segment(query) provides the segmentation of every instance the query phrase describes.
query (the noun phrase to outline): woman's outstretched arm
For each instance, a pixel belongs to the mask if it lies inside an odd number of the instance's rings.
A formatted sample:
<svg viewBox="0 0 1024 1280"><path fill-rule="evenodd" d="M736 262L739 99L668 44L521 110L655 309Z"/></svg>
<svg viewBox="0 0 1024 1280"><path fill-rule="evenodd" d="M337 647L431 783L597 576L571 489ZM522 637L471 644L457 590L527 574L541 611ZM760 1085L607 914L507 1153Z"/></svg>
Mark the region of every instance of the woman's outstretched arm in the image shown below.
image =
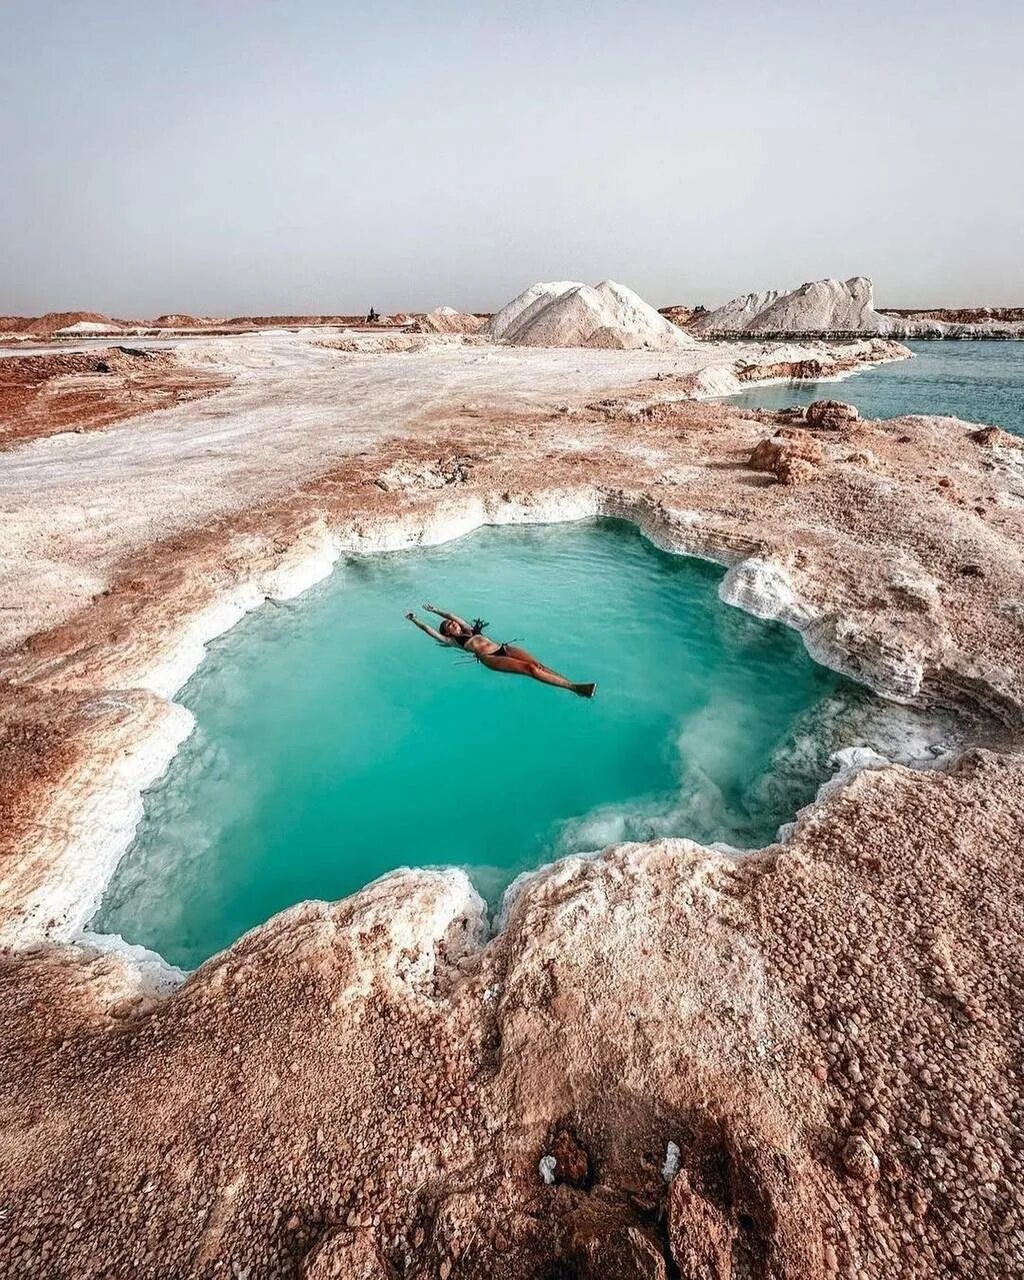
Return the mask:
<svg viewBox="0 0 1024 1280"><path fill-rule="evenodd" d="M455 622L467 631L473 630L471 624L459 616L439 608L432 604L426 603L422 606L425 610L448 620Z"/></svg>
<svg viewBox="0 0 1024 1280"><path fill-rule="evenodd" d="M430 626L416 617L413 612L410 611L404 616L409 620L419 629L441 644L447 646L451 646L452 641Z"/></svg>

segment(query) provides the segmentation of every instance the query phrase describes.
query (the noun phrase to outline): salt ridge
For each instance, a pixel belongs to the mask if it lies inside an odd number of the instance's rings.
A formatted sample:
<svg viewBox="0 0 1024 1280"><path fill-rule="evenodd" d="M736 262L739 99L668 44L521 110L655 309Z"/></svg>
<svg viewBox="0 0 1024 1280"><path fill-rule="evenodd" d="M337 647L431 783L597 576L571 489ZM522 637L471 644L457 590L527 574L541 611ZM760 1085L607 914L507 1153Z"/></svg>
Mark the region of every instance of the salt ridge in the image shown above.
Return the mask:
<svg viewBox="0 0 1024 1280"><path fill-rule="evenodd" d="M789 292L772 291L744 295L701 317L694 325L699 333L791 334L882 334L890 332L890 320L874 309L873 284L868 277L856 276L843 281L830 278L806 283Z"/></svg>
<svg viewBox="0 0 1024 1280"><path fill-rule="evenodd" d="M808 282L791 291L770 290L742 295L695 319L691 324L696 333L709 336L757 335L762 337L803 336L835 337L858 335L875 335L896 338L1011 338L1024 336L1024 324L995 320L969 323L890 315L875 309L872 279L855 275L845 281L829 278Z"/></svg>

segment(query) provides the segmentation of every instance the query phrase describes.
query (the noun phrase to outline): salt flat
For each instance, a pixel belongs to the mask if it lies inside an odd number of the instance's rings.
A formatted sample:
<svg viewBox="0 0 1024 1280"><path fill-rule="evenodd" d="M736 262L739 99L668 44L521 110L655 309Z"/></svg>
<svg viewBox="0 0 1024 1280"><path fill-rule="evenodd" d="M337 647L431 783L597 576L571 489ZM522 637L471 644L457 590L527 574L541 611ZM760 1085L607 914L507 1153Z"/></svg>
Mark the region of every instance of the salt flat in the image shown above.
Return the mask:
<svg viewBox="0 0 1024 1280"><path fill-rule="evenodd" d="M362 340L366 352L340 351L323 346L329 334L273 332L181 343L177 359L199 372L212 370L235 379L230 387L205 399L129 419L97 432L67 433L32 442L0 456L0 651L56 620L103 588L109 569L131 551L276 496L385 439L422 432L439 412L472 406L485 415L580 404L613 390L655 378L691 378L697 394L702 377L714 394L738 389L735 365L829 354L823 344L762 348L732 344L702 344L674 352L499 347L432 340L400 352L378 352L373 339Z"/></svg>

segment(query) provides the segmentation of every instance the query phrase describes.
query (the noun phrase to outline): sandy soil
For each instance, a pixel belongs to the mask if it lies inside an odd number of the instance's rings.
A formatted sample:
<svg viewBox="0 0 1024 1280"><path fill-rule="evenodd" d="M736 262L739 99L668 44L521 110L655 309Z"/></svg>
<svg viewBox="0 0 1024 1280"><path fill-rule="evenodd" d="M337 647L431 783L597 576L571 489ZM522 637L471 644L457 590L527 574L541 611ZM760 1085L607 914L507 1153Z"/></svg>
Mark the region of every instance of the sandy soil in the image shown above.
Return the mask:
<svg viewBox="0 0 1024 1280"><path fill-rule="evenodd" d="M1024 454L1014 437L937 417L864 424L839 408L776 416L689 401L723 376L754 378L823 352L767 351L758 370L737 370L735 349L718 348L714 370L643 353L514 351L442 342L384 355L335 351L278 338L195 354L197 368L231 369L233 385L211 398L90 434L37 441L0 457L8 603L0 705L0 927L11 946L0 994L8 1035L0 1053L0 1248L11 1275L464 1277L1005 1276L1024 1272L1021 1108L1022 766L1015 752L1024 700ZM138 789L161 770L189 725L168 698L212 637L268 595L294 594L345 553L449 537L486 521L571 519L600 512L626 516L663 544L728 563L723 598L801 628L811 653L898 699L963 707L997 750L971 751L949 769L869 768L803 813L792 841L737 862L683 840L622 847L593 860L570 859L527 883L502 930L488 943L480 902L461 873L400 873L339 904L303 904L273 919L180 985L155 962L83 946L81 929L137 818Z"/></svg>

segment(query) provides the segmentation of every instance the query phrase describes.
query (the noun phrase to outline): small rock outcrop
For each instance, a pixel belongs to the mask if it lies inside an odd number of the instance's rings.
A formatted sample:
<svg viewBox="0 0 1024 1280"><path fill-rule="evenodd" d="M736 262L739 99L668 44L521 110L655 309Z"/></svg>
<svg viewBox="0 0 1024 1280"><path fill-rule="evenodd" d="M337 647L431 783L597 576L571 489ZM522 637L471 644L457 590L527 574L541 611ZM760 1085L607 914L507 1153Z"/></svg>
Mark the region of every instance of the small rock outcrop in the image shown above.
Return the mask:
<svg viewBox="0 0 1024 1280"><path fill-rule="evenodd" d="M872 1145L863 1134L856 1133L850 1136L843 1147L840 1156L843 1167L850 1176L864 1183L872 1184L878 1181L880 1174L880 1165L878 1157Z"/></svg>
<svg viewBox="0 0 1024 1280"><path fill-rule="evenodd" d="M472 473L472 459L463 455L454 454L420 462L405 462L395 463L375 477L373 483L384 492L408 490L439 489L447 486L464 484Z"/></svg>
<svg viewBox="0 0 1024 1280"><path fill-rule="evenodd" d="M687 1280L729 1280L733 1273L733 1251L736 1228L723 1208L706 1199L694 1189L687 1174L683 1172L674 1180L668 1200L668 1234L670 1250L680 1276Z"/></svg>
<svg viewBox="0 0 1024 1280"><path fill-rule="evenodd" d="M1001 448L1009 448L1024 449L1024 440L999 427L987 426L968 432L968 438L978 445L988 449Z"/></svg>
<svg viewBox="0 0 1024 1280"><path fill-rule="evenodd" d="M695 321L707 313L707 308L702 305L691 307L680 304L658 308L659 314L680 328L689 332Z"/></svg>
<svg viewBox="0 0 1024 1280"><path fill-rule="evenodd" d="M826 429L836 429L859 420L859 412L855 406L844 402L833 400L814 401L805 411L805 422L810 427Z"/></svg>
<svg viewBox="0 0 1024 1280"><path fill-rule="evenodd" d="M370 1232L365 1229L348 1230L338 1229L327 1234L303 1259L299 1272L300 1280L389 1280L393 1273L382 1258Z"/></svg>
<svg viewBox="0 0 1024 1280"><path fill-rule="evenodd" d="M748 462L752 469L771 474L781 483L790 485L803 483L814 478L825 457L822 445L806 432L795 428L783 428L775 435L760 442L751 453Z"/></svg>

